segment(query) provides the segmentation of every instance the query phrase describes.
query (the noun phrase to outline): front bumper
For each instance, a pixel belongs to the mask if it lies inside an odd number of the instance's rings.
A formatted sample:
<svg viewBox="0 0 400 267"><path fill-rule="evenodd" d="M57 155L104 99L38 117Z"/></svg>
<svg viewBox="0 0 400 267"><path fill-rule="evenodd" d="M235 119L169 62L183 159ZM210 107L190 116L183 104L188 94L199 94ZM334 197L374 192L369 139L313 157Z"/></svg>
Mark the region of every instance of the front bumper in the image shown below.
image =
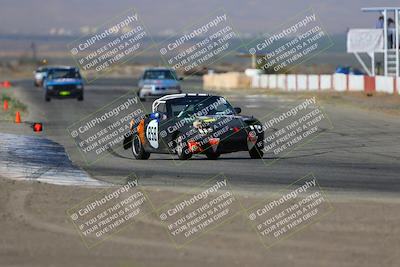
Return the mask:
<svg viewBox="0 0 400 267"><path fill-rule="evenodd" d="M217 153L221 154L234 152L241 151L247 151L248 149L246 132L243 129L242 131L217 137L212 136L205 136L199 139L195 140L188 140L188 148L191 153L196 154L213 153Z"/></svg>
<svg viewBox="0 0 400 267"><path fill-rule="evenodd" d="M156 88L142 87L139 92L139 96L140 98L151 97L160 97L166 95L174 94L178 94L182 92L181 89L173 88L163 88L163 87L156 89L158 88Z"/></svg>
<svg viewBox="0 0 400 267"><path fill-rule="evenodd" d="M243 128L238 131L234 131L231 129L227 132L221 135L217 136L210 134L204 135L199 138L192 138L187 141L189 151L193 154L216 153L221 154L242 151L250 151L255 145L260 149L264 148L263 142L264 136L263 132L258 132L253 130L249 128Z"/></svg>
<svg viewBox="0 0 400 267"><path fill-rule="evenodd" d="M83 93L83 88L81 89L74 88L68 87L62 87L61 86L51 89L46 89L46 91L47 95L52 97L55 98L75 98L81 96Z"/></svg>

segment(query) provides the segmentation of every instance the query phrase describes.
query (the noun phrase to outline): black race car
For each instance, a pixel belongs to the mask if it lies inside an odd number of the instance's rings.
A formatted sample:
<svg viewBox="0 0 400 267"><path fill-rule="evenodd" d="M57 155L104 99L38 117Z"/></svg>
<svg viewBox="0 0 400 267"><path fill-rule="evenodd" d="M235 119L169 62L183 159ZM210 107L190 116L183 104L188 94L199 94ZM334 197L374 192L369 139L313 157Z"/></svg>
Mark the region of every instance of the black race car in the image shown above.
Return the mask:
<svg viewBox="0 0 400 267"><path fill-rule="evenodd" d="M146 115L138 122L130 121L131 135L124 140L124 149L131 147L135 159L148 159L151 153L166 153L177 154L180 160L188 159L194 154L204 154L210 159L217 159L221 154L248 150L251 158L259 158L263 157L264 137L263 128L258 120L253 117L240 115L241 109L232 107L223 97L204 94L175 94L162 97L154 101L152 105L152 113Z"/></svg>

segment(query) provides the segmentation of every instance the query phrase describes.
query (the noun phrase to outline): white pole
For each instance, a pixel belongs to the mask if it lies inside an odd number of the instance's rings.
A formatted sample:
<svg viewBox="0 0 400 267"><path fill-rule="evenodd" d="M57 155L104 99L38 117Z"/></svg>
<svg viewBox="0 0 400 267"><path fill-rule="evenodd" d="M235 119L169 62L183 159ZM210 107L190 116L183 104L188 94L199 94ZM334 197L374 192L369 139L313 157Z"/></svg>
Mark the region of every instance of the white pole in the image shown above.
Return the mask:
<svg viewBox="0 0 400 267"><path fill-rule="evenodd" d="M375 76L375 52L372 52L371 61L371 70L372 76Z"/></svg>
<svg viewBox="0 0 400 267"><path fill-rule="evenodd" d="M387 48L388 50L387 43L387 11L385 8L383 13L384 19L384 75L386 76L388 75L388 71L387 66L388 68L387 61Z"/></svg>
<svg viewBox="0 0 400 267"><path fill-rule="evenodd" d="M395 12L395 28L396 26L395 38L396 44L395 42L396 56L396 77L398 77L400 76L399 73L399 25L399 14L400 10L398 9L396 9Z"/></svg>

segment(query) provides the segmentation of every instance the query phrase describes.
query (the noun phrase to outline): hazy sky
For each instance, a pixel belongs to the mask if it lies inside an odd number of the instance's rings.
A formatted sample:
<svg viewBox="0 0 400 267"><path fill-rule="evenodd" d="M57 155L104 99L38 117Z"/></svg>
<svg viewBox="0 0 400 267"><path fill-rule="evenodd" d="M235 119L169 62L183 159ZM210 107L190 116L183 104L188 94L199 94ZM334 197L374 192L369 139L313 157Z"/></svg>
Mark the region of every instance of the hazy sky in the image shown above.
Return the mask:
<svg viewBox="0 0 400 267"><path fill-rule="evenodd" d="M128 8L135 7L141 19L148 27L150 34L172 31L179 32L186 26L191 24L199 18L204 17L217 8L223 7L232 20L237 30L242 33L261 33L275 28L294 15L312 6L325 25L327 31L332 34L345 32L348 27L358 27L365 28L374 27L377 15L360 12L360 7L381 6L400 6L400 1L340 0L281 0L273 1L261 0L239 1L183 0L145 0L141 1L133 0L0 0L0 33L8 33L13 32L43 34L48 33L51 28L62 28L76 32L83 26L96 26L118 15Z"/></svg>

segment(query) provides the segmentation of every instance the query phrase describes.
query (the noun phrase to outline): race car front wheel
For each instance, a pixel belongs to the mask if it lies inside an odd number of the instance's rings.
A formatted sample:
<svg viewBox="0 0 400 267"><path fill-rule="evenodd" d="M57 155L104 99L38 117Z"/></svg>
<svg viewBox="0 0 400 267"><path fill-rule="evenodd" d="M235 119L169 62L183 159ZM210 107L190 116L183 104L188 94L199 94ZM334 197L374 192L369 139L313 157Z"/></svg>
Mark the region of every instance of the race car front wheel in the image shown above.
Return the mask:
<svg viewBox="0 0 400 267"><path fill-rule="evenodd" d="M135 134L132 139L132 151L135 158L141 160L146 160L150 157L150 153L145 151L142 143L138 135L136 134Z"/></svg>
<svg viewBox="0 0 400 267"><path fill-rule="evenodd" d="M215 160L219 158L220 156L220 154L219 153L215 153L207 152L206 155L209 160Z"/></svg>
<svg viewBox="0 0 400 267"><path fill-rule="evenodd" d="M262 158L264 153L263 152L263 148L259 148L256 146L253 147L253 148L249 150L249 154L252 159L260 159Z"/></svg>
<svg viewBox="0 0 400 267"><path fill-rule="evenodd" d="M248 136L247 141L249 154L252 159L260 159L263 157L264 153L264 135L262 134L258 134L254 131L250 131L248 134Z"/></svg>
<svg viewBox="0 0 400 267"><path fill-rule="evenodd" d="M80 94L79 95L77 98L78 101L83 101L84 100L84 96L83 92Z"/></svg>
<svg viewBox="0 0 400 267"><path fill-rule="evenodd" d="M176 152L180 160L186 160L190 158L191 158L192 154L189 150L187 143L183 137L182 135L179 135L176 142Z"/></svg>

